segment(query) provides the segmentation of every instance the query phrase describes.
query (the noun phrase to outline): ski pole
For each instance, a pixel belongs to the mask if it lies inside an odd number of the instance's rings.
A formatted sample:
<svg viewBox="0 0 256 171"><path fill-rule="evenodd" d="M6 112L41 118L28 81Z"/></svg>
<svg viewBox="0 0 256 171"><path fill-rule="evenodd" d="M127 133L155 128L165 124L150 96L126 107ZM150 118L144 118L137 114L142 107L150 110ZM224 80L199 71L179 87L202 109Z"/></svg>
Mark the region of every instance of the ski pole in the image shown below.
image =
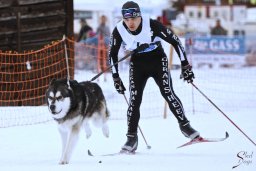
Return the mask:
<svg viewBox="0 0 256 171"><path fill-rule="evenodd" d="M96 79L111 68L115 65L124 60L135 53L136 52L132 51L131 52L127 54L119 60L113 64L111 65L107 68L99 73L90 80L90 81L94 81Z"/></svg>
<svg viewBox="0 0 256 171"><path fill-rule="evenodd" d="M160 41L157 42L148 44L147 43L143 44L142 44L132 51L131 51L122 58L107 68L103 71L99 73L90 80L90 81L94 81L96 79L105 72L107 71L115 65L124 60L130 56L131 56L136 53L137 53L146 49L151 45L155 45L154 44L158 46L160 45Z"/></svg>
<svg viewBox="0 0 256 171"><path fill-rule="evenodd" d="M138 124L139 130L144 140L146 145L147 145L147 149L151 149L151 146L149 145L148 144L142 131L142 130ZM129 106L129 104L125 94L123 94L124 97L126 101L128 106Z"/></svg>
<svg viewBox="0 0 256 171"><path fill-rule="evenodd" d="M221 109L208 98L193 82L190 83L194 86L192 87L194 87L206 98L209 102L223 114L236 128L249 140L256 146L256 143L248 136L231 120Z"/></svg>

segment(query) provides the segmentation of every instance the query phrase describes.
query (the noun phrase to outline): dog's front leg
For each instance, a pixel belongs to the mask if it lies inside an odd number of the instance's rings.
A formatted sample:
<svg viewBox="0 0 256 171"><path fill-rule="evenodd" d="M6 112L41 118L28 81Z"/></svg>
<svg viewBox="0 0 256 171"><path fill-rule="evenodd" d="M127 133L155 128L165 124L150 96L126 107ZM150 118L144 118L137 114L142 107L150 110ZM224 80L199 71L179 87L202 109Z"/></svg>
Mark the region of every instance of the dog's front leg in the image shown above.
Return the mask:
<svg viewBox="0 0 256 171"><path fill-rule="evenodd" d="M109 128L107 124L108 123L104 123L102 126L102 131L104 135L104 136L108 138L109 136Z"/></svg>
<svg viewBox="0 0 256 171"><path fill-rule="evenodd" d="M67 133L66 141L63 144L65 145L63 150L62 156L59 164L68 164L72 153L75 145L76 145L77 139L78 141L78 137L79 129L75 126L73 126Z"/></svg>
<svg viewBox="0 0 256 171"><path fill-rule="evenodd" d="M62 127L59 127L59 132L61 137L62 145L62 150L61 157L59 163L59 164L68 164L66 163L65 163L64 158L65 149L67 144L68 136L69 132Z"/></svg>

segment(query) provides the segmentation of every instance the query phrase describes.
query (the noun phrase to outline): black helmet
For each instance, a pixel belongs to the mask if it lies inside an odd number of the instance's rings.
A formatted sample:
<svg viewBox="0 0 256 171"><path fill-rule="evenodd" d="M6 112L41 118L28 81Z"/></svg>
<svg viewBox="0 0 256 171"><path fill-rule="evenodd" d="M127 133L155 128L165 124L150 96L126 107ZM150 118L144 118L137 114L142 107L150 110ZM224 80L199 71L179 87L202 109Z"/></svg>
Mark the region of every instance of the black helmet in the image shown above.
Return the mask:
<svg viewBox="0 0 256 171"><path fill-rule="evenodd" d="M138 4L132 1L128 1L124 4L123 4L122 8L122 12L123 18L131 18L140 17L141 15L141 13L140 8Z"/></svg>

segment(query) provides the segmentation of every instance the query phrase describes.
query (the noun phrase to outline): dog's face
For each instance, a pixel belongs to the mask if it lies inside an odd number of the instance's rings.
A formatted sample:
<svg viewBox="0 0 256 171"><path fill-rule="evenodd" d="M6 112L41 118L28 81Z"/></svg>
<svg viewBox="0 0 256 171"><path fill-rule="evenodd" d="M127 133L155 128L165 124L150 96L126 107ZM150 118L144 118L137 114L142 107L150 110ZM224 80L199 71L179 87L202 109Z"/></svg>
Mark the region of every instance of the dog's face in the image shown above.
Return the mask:
<svg viewBox="0 0 256 171"><path fill-rule="evenodd" d="M52 80L46 92L46 97L48 108L51 113L53 118L58 119L60 119L66 116L66 115L70 109L71 103L71 99L70 94L71 92L68 87L67 83L63 82L63 80L54 80L56 79Z"/></svg>

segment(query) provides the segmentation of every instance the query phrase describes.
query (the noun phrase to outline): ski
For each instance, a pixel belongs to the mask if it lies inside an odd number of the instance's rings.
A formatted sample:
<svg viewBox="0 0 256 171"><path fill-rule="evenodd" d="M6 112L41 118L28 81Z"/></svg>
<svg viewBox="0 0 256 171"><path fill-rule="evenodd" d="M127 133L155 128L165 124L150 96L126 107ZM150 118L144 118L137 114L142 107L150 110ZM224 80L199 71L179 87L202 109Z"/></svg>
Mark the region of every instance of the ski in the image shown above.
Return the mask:
<svg viewBox="0 0 256 171"><path fill-rule="evenodd" d="M194 144L206 142L218 142L226 140L229 136L228 132L226 132L226 134L224 138L207 138L199 137L192 140L176 148L179 148L187 146Z"/></svg>
<svg viewBox="0 0 256 171"><path fill-rule="evenodd" d="M109 156L124 155L122 154L129 155L134 155L137 153L135 152L131 152L122 150L119 152L105 154L99 155L96 156ZM87 154L88 152L88 155L93 157L94 156L96 155L93 155L89 149L88 148Z"/></svg>

